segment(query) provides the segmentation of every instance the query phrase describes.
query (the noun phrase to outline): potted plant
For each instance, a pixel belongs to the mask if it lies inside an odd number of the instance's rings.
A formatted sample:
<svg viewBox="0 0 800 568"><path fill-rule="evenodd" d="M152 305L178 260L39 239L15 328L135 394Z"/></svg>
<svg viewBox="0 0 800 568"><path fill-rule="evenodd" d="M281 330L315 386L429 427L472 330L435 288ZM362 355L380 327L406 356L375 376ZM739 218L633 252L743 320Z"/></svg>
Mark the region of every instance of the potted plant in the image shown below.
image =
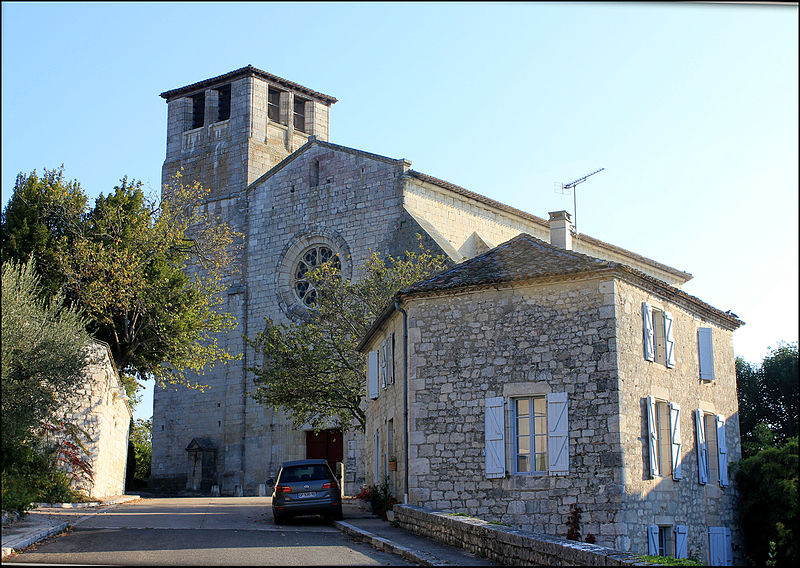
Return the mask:
<svg viewBox="0 0 800 568"><path fill-rule="evenodd" d="M397 469L397 460L396 456L393 455L388 458L389 469L392 471L396 471Z"/></svg>

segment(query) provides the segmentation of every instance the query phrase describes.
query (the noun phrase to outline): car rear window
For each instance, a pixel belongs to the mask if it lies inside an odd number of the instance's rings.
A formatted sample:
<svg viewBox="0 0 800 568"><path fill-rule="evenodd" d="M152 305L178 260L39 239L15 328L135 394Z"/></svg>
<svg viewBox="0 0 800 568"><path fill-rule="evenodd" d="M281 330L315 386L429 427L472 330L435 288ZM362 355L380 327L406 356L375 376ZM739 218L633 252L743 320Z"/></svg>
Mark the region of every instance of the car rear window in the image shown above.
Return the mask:
<svg viewBox="0 0 800 568"><path fill-rule="evenodd" d="M296 466L292 466L284 468L280 476L280 482L283 483L305 481L328 480L333 479L330 469L325 464L313 464L315 465Z"/></svg>

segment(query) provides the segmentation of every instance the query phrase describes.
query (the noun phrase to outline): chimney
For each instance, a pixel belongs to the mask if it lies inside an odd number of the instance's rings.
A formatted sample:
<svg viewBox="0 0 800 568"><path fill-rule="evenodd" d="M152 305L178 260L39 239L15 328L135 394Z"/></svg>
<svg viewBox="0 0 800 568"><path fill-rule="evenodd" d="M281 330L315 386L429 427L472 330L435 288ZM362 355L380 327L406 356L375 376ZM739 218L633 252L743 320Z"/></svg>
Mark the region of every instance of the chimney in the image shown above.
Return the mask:
<svg viewBox="0 0 800 568"><path fill-rule="evenodd" d="M570 214L563 209L562 211L550 212L549 215L550 241L552 245L568 250L572 250L572 226Z"/></svg>

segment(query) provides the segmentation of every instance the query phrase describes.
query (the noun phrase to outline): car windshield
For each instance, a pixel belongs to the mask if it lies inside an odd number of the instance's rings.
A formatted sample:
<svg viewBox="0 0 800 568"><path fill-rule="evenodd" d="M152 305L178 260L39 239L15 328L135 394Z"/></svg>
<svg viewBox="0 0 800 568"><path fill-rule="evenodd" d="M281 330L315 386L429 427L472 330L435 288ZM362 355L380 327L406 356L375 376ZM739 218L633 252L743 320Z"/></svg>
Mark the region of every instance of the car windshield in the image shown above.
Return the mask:
<svg viewBox="0 0 800 568"><path fill-rule="evenodd" d="M280 476L280 482L284 483L306 481L329 480L333 478L328 467L323 464L312 464L310 465L285 467Z"/></svg>

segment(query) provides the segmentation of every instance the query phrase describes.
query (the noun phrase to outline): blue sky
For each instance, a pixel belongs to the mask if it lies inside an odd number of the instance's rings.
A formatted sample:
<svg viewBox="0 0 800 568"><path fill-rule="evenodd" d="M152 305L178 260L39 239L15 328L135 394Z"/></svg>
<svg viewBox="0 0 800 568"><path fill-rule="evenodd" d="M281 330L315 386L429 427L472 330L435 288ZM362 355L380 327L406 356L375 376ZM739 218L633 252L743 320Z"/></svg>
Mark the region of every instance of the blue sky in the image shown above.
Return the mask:
<svg viewBox="0 0 800 568"><path fill-rule="evenodd" d="M166 138L166 105L158 93L250 65L340 99L331 109L331 142L410 161L413 168L545 218L550 210L572 209L572 196L554 192L554 186L606 167L578 188L577 230L694 274L684 290L723 310L731 309L747 323L733 335L736 354L756 363L780 340L798 340L798 14L796 6L659 3L71 3L2 3L2 200L5 208L17 173L65 165L66 176L78 179L90 197L109 192L124 174L139 179L158 192ZM136 411L137 417L150 417L152 406L150 389Z"/></svg>

